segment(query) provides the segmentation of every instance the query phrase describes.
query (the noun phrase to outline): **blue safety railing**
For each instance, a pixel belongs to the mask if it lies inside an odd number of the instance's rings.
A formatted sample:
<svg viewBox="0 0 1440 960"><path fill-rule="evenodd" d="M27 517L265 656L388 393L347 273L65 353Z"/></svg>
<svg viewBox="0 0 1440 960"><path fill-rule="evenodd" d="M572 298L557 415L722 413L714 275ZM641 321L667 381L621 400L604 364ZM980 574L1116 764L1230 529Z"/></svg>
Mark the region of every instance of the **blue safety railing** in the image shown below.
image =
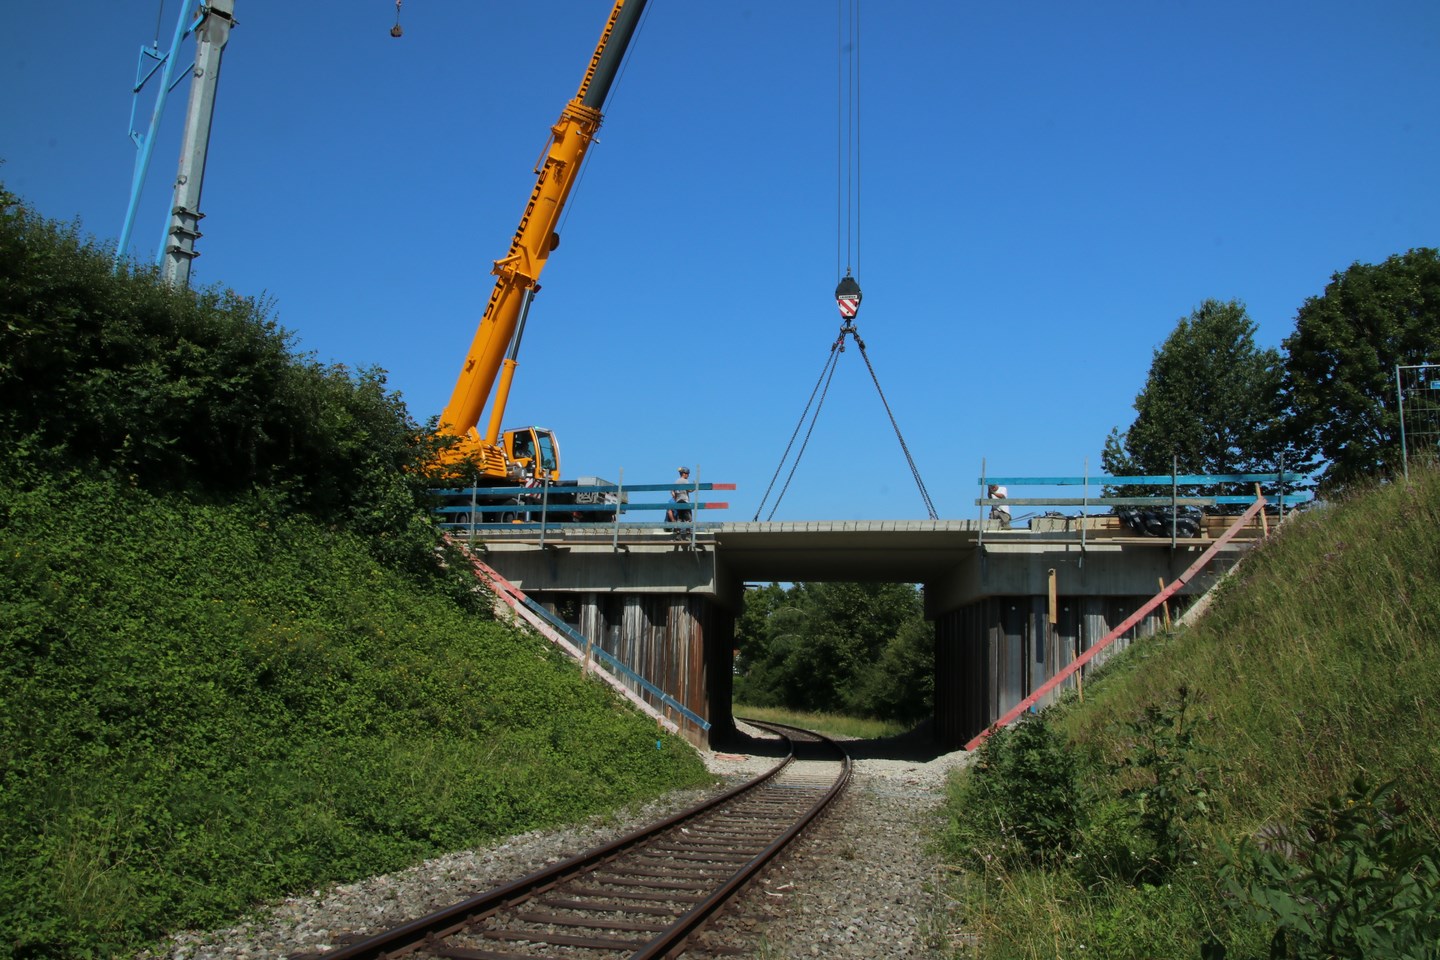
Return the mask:
<svg viewBox="0 0 1440 960"><path fill-rule="evenodd" d="M978 480L982 495L973 501L981 510L981 539L983 543L984 507L1057 506L1081 507L1083 516L1089 507L1133 507L1170 508L1173 541L1175 520L1181 507L1195 508L1254 503L1257 494L1180 494L1180 488L1212 488L1223 485L1247 485L1278 488L1273 494L1265 495L1266 502L1276 504L1282 516L1286 508L1310 501L1310 493L1289 493L1285 491L1306 482L1307 476L1293 472L1249 473L1215 475L1175 474L1119 476L1058 476L1040 477L988 476L983 471ZM994 498L986 495L990 486L1045 487L1083 486L1088 489L1082 497L1047 496ZM1090 486L1109 488L1133 486L1169 487L1169 495L1147 496L1088 496ZM1081 535L1083 544L1085 530L1082 524Z"/></svg>
<svg viewBox="0 0 1440 960"><path fill-rule="evenodd" d="M661 529L691 534L719 523L694 520L695 512L729 508L728 502L700 500L700 493L735 489L735 483L697 482L630 485L607 483L495 487L484 486L435 490L434 494L444 502L434 509L442 528L455 532L515 531L604 526ZM662 513L674 509L690 511L691 520L665 520ZM630 498L637 493L664 493L666 498L639 502ZM636 520L630 515L661 512L659 520ZM682 490L689 494L688 502L675 502L668 494Z"/></svg>
<svg viewBox="0 0 1440 960"><path fill-rule="evenodd" d="M675 711L704 731L708 731L712 724L685 706L668 693L646 679L613 655L590 642L585 636L545 607L526 596L521 595L520 599L527 607L564 635L582 651L602 662L611 673L624 678L642 689L661 704Z"/></svg>

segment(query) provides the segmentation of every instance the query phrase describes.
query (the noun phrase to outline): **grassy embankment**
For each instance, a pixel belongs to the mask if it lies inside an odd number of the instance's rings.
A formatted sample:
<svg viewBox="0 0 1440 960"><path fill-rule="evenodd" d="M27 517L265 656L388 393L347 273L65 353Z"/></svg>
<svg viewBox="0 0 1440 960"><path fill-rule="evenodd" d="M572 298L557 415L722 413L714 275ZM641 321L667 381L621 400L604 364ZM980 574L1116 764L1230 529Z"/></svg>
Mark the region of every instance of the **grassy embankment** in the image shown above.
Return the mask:
<svg viewBox="0 0 1440 960"><path fill-rule="evenodd" d="M0 828L1 955L50 957L120 951L168 929L224 923L261 900L406 865L431 855L578 818L703 778L694 751L656 728L539 641L467 613L380 565L352 538L254 507L194 507L85 483L3 491L6 508L0 527L0 728L4 749Z"/></svg>
<svg viewBox="0 0 1440 960"><path fill-rule="evenodd" d="M171 291L147 269L114 271L108 253L29 213L0 189L0 958L124 957L169 930L226 924L266 900L392 869L519 831L574 820L708 779L697 754L535 639L496 623L455 560L444 565L425 499L420 431L376 372L358 374L297 355L260 305L230 292Z"/></svg>
<svg viewBox="0 0 1440 960"><path fill-rule="evenodd" d="M1440 957L1440 472L1431 469L1292 518L1224 584L1213 608L1195 627L1136 645L1086 684L1085 702L1069 701L993 739L973 772L953 781L943 850L958 868L958 955L992 958L1081 956L1115 958Z"/></svg>

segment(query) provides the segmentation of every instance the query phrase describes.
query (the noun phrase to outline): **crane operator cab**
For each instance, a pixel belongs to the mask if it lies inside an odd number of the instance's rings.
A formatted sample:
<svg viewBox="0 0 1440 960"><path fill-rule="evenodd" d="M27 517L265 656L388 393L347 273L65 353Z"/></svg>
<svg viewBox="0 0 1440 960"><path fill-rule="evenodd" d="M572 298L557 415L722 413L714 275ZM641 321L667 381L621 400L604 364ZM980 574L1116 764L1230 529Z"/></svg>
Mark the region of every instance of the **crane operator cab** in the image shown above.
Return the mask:
<svg viewBox="0 0 1440 960"><path fill-rule="evenodd" d="M554 483L560 477L558 447L552 432L547 429L533 426L509 430L504 433L504 445L510 464L519 469L521 478L529 478L533 476L536 481Z"/></svg>

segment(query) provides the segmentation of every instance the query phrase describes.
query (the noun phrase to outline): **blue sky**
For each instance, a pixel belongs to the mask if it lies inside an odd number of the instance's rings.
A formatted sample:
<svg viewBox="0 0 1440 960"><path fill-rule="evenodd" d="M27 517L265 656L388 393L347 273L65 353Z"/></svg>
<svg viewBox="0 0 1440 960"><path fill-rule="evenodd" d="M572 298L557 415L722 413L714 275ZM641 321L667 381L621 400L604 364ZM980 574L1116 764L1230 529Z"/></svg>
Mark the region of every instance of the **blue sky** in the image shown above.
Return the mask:
<svg viewBox="0 0 1440 960"><path fill-rule="evenodd" d="M1381 2L1138 2L990 4L896 0L862 5L857 277L866 295L857 323L887 399L941 517L973 518L982 459L991 475L1093 474L1109 428L1128 426L1155 347L1204 298L1244 300L1266 347L1291 333L1297 308L1348 265L1440 243L1440 5L1428 0ZM568 475L667 483L681 462L698 468L701 480L738 483L726 520L753 516L837 334L837 4L832 0L724 4L653 0L543 277L506 420L555 428ZM236 3L237 26L225 55L194 280L273 299L275 319L322 361L383 368L420 422L444 406L520 213L550 126L575 90L610 5L604 0L456 4L405 0L395 40L393 2ZM135 150L127 135L137 51L159 33L167 46L178 4L79 1L10 4L0 51L0 179L41 212L113 243L124 217ZM912 519L926 513L874 385L851 342L777 519ZM165 223L186 89L173 96L135 230L137 255L151 260Z"/></svg>

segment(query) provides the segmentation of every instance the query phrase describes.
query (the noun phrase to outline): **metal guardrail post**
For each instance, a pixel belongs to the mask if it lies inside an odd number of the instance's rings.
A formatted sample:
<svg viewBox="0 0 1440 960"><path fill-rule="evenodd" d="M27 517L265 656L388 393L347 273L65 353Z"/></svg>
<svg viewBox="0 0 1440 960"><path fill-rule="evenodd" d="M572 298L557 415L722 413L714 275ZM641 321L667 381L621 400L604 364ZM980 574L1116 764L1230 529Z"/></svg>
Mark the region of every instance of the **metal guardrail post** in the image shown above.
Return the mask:
<svg viewBox="0 0 1440 960"><path fill-rule="evenodd" d="M1283 450L1279 455L1279 471L1277 476L1277 480L1279 488L1279 518L1282 523L1284 519L1285 503L1286 496L1285 467Z"/></svg>
<svg viewBox="0 0 1440 960"><path fill-rule="evenodd" d="M1401 377L1400 365L1396 364L1395 369L1395 375L1397 406L1399 413L1400 436L1402 448L1402 462L1404 479L1408 482L1408 450L1406 433L1404 396Z"/></svg>
<svg viewBox="0 0 1440 960"><path fill-rule="evenodd" d="M977 537L977 546L983 558L985 508L982 504L979 508L979 531ZM982 456L982 465L980 479L980 495L982 499L988 496L988 489L986 479L986 460Z"/></svg>
<svg viewBox="0 0 1440 960"><path fill-rule="evenodd" d="M476 488L478 485L478 477L471 480L472 484L470 492L469 535L469 540L472 546L475 540L476 532L477 503L476 496Z"/></svg>
<svg viewBox="0 0 1440 960"><path fill-rule="evenodd" d="M1177 545L1178 511L1178 485L1177 481L1178 467L1178 456L1172 455L1172 471L1171 475L1172 485L1172 514L1171 547L1173 552Z"/></svg>
<svg viewBox="0 0 1440 960"><path fill-rule="evenodd" d="M612 537L612 552L618 551L618 537L621 519L621 514L624 502L624 484L623 479L624 473L623 466L619 470L619 481L617 485L614 519L614 527Z"/></svg>
<svg viewBox="0 0 1440 960"><path fill-rule="evenodd" d="M697 534L698 496L699 486L699 478L701 470L701 466L698 462L695 468L693 486L691 493L691 499L688 503L688 509L690 529L690 545L692 550L696 547Z"/></svg>

